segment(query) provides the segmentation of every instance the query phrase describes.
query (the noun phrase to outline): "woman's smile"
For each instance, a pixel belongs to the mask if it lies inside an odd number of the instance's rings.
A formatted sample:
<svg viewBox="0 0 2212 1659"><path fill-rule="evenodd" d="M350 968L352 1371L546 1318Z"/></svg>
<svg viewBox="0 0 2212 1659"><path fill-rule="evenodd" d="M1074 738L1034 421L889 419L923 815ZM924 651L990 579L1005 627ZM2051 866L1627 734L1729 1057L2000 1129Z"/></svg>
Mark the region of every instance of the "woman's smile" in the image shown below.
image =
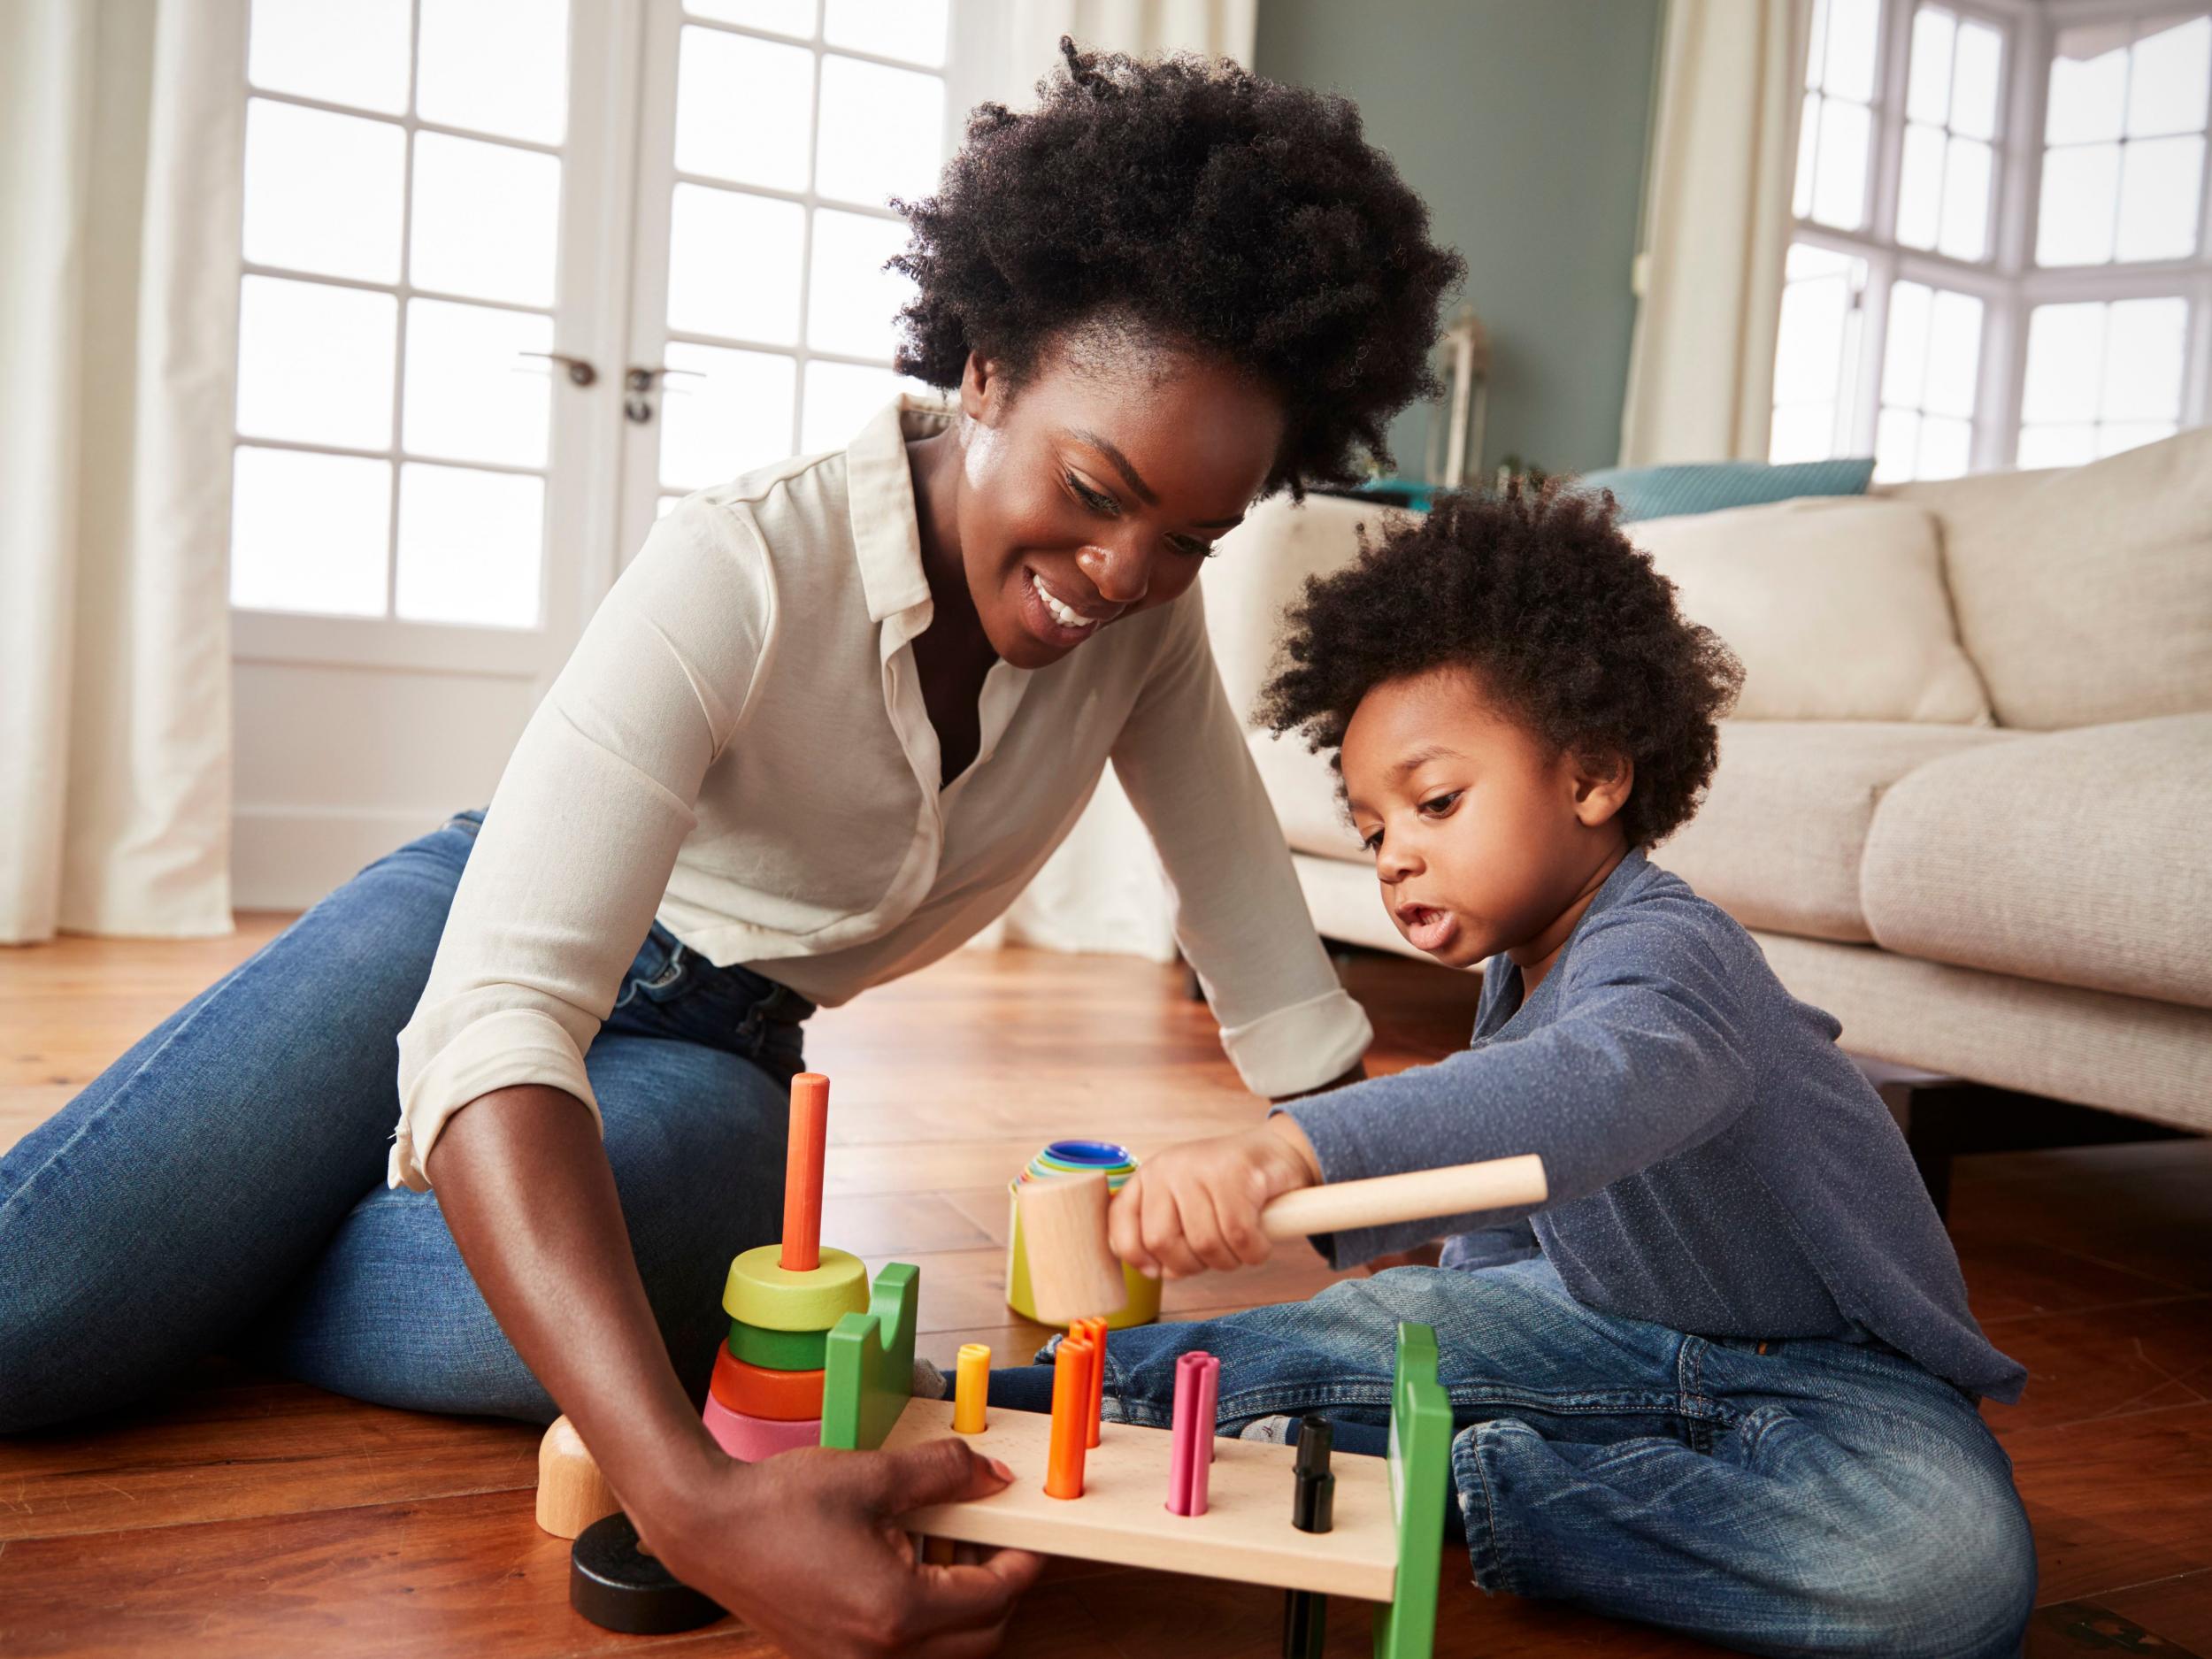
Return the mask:
<svg viewBox="0 0 2212 1659"><path fill-rule="evenodd" d="M1065 580L1057 588L1033 568L1025 565L1020 572L1019 608L1025 627L1041 642L1062 650L1071 649L1091 637L1102 625L1114 620L1127 608L1069 592Z"/></svg>

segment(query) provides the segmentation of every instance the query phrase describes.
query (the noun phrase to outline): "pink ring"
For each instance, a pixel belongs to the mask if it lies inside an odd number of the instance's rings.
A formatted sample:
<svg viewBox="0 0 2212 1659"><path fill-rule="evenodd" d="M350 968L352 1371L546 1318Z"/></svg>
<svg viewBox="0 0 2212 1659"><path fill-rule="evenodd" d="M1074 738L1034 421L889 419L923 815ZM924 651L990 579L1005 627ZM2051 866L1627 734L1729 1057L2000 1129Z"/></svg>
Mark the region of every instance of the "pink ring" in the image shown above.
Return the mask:
<svg viewBox="0 0 2212 1659"><path fill-rule="evenodd" d="M709 1394L703 1409L703 1420L719 1446L733 1458L748 1463L761 1461L785 1451L819 1445L821 1426L819 1418L792 1421L764 1419L733 1411Z"/></svg>

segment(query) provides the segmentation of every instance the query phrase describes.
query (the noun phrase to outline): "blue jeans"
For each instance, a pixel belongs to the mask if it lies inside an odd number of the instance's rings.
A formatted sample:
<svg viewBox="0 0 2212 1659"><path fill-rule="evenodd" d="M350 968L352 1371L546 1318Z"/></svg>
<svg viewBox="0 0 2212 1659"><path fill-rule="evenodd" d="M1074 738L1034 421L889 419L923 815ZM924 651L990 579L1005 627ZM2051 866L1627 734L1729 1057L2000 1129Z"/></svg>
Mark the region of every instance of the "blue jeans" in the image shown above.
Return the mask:
<svg viewBox="0 0 2212 1659"><path fill-rule="evenodd" d="M549 1421L557 1409L504 1337L457 1252L434 1196L383 1185L397 1110L396 1038L419 999L482 814L466 813L367 868L148 1035L70 1103L0 1159L0 1432L60 1422L167 1388L182 1365L215 1350L237 1350L303 1381L380 1404ZM719 1297L729 1256L778 1235L789 1079L800 1069L804 999L741 967L718 969L656 924L642 942L587 1063L633 1248L671 1356L694 1394L703 1394L726 1321Z"/></svg>
<svg viewBox="0 0 2212 1659"><path fill-rule="evenodd" d="M1486 1590L1555 1598L1756 1653L1791 1655L1998 1655L2018 1651L2037 1581L2032 1537L2005 1457L1968 1396L1886 1348L1839 1340L1705 1339L1584 1306L1540 1256L1475 1271L1409 1267L1336 1285L1312 1300L1201 1322L1141 1327L1110 1336L1104 1384L1109 1417L1159 1426L1171 1423L1175 1359L1194 1348L1221 1358L1217 1427L1231 1432L1274 1414L1324 1413L1338 1422L1338 1445L1379 1449L1387 1419L1396 1325L1408 1320L1432 1325L1457 1425L1452 1466L1476 1583ZM995 1374L993 1402L1048 1409L1048 1367Z"/></svg>

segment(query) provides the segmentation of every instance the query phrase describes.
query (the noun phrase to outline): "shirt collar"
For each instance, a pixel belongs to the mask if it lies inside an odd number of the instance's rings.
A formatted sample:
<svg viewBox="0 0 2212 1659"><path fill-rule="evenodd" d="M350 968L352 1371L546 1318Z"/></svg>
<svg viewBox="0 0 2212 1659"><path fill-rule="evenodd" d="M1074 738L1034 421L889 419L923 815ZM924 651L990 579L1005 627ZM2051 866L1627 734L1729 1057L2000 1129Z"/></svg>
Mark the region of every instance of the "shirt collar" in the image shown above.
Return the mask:
<svg viewBox="0 0 2212 1659"><path fill-rule="evenodd" d="M949 403L902 394L872 418L846 450L849 525L871 620L878 623L929 600L929 588L922 561L918 516L905 443L948 428L955 416Z"/></svg>

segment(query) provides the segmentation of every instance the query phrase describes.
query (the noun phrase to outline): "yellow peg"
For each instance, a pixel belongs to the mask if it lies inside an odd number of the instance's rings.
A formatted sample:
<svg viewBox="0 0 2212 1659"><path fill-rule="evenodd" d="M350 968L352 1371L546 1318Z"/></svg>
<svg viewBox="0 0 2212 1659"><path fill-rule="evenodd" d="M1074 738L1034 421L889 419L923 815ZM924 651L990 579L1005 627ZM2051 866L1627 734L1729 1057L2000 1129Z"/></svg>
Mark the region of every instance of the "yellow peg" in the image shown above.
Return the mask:
<svg viewBox="0 0 2212 1659"><path fill-rule="evenodd" d="M978 1343L965 1343L957 1350L955 1406L952 1425L955 1433L979 1434L985 1430L988 1370L991 1354L989 1346Z"/></svg>

